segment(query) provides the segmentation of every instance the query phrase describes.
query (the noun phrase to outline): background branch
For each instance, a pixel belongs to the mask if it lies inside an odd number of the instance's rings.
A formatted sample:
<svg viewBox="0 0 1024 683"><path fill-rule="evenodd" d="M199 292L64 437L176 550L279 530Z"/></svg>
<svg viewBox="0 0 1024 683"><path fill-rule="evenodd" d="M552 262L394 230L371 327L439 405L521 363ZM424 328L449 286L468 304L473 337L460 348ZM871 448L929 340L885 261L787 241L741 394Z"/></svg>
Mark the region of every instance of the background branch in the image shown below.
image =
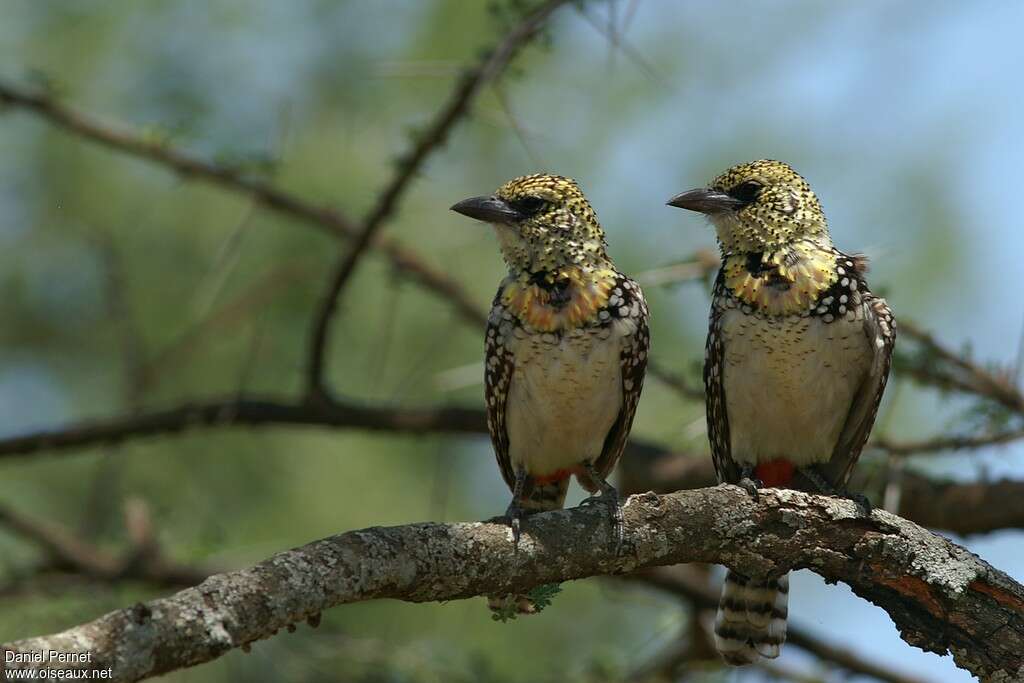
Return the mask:
<svg viewBox="0 0 1024 683"><path fill-rule="evenodd" d="M920 381L940 386L946 386L991 399L1013 412L1024 415L1024 394L1013 382L1012 372L996 373L972 361L966 353L958 354L937 341L933 335L909 321L900 321L900 333L913 339L920 344L924 352L920 362L903 362L902 367ZM932 360L940 361L937 365Z"/></svg>
<svg viewBox="0 0 1024 683"><path fill-rule="evenodd" d="M42 451L58 451L119 442L162 434L180 433L193 428L222 426L301 425L345 427L402 433L453 432L483 433L486 428L486 418L481 410L455 407L425 408L421 409L377 408L336 401L326 405L289 402L271 397L229 397L179 405L173 408L108 420L87 421L61 430L43 431L0 440L0 458Z"/></svg>
<svg viewBox="0 0 1024 683"><path fill-rule="evenodd" d="M336 237L351 238L358 234L358 227L347 215L332 207L317 205L247 174L244 169L219 164L177 149L166 140L130 131L121 126L102 121L61 103L45 92L34 92L0 81L0 104L25 110L70 133L122 153L156 163L184 177L210 183L230 192L247 196L262 207L321 229ZM486 318L481 307L466 292L463 286L439 269L422 260L416 251L392 238L381 236L372 241L372 246L382 251L396 270L451 304L464 320L482 325Z"/></svg>
<svg viewBox="0 0 1024 683"><path fill-rule="evenodd" d="M484 86L498 77L523 46L537 35L547 18L568 0L549 0L530 13L508 33L478 66L466 72L458 82L448 99L412 148L400 161L397 172L381 193L358 233L348 253L342 256L329 279L329 284L313 322L309 355L308 386L311 396L322 399L328 397L324 377L325 353L332 319L341 293L355 271L361 258L382 226L394 212L405 190L431 153L443 145L451 131L469 113L472 102Z"/></svg>
<svg viewBox="0 0 1024 683"><path fill-rule="evenodd" d="M182 564L165 558L157 543L146 507L138 500L130 500L126 506L125 515L130 545L124 553L117 555L86 542L71 530L50 520L38 520L22 514L7 506L0 504L0 525L38 546L46 556L46 561L37 566L33 574L43 574L54 570L88 579L109 582L125 580L137 580L164 587L181 587L199 583L212 573L214 569Z"/></svg>

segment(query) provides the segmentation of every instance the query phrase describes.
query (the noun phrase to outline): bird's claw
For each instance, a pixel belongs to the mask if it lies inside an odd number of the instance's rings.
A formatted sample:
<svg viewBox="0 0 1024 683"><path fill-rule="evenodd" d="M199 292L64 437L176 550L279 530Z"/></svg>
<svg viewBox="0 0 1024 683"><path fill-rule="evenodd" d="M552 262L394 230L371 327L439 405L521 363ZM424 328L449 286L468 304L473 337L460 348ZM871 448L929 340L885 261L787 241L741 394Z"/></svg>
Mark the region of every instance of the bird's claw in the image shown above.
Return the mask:
<svg viewBox="0 0 1024 683"><path fill-rule="evenodd" d="M865 516L870 517L873 511L873 507L869 499L863 493L855 492L851 492L845 489L841 490L838 489L825 479L821 472L813 467L807 467L801 471L805 478L813 484L821 494L844 498L852 501L856 505L864 512Z"/></svg>
<svg viewBox="0 0 1024 683"><path fill-rule="evenodd" d="M873 510L873 506L869 498L865 494L858 492L852 492L846 491L844 496L856 504L864 513L865 517L871 517Z"/></svg>
<svg viewBox="0 0 1024 683"><path fill-rule="evenodd" d="M740 480L736 484L744 489L751 498L755 501L759 501L759 489L763 487L763 483L754 476L754 467L747 465L742 467Z"/></svg>
<svg viewBox="0 0 1024 683"><path fill-rule="evenodd" d="M600 494L591 496L581 501L580 506L588 506L599 504L608 506L615 540L615 556L621 555L624 543L624 518L619 502L618 491L613 487L609 485L602 488Z"/></svg>
<svg viewBox="0 0 1024 683"><path fill-rule="evenodd" d="M521 534L521 522L523 515L523 509L513 501L508 507L505 514L512 532L513 542L517 550Z"/></svg>

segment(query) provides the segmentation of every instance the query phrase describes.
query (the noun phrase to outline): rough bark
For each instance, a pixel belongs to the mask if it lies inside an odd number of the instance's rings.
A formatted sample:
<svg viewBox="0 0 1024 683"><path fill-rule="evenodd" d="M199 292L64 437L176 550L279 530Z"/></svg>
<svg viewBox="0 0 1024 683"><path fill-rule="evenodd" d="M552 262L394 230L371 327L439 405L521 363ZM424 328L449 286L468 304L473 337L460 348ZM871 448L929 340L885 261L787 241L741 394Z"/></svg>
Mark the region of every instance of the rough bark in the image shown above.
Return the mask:
<svg viewBox="0 0 1024 683"><path fill-rule="evenodd" d="M251 568L216 576L170 597L120 610L61 633L13 642L3 646L21 653L51 649L92 653L91 668L113 667L115 681L133 681L209 660L340 604L384 597L419 602L466 598L486 594L526 591L538 585L598 575L629 572L645 567L696 561L722 563L754 577L807 567L829 580L847 582L857 594L887 610L906 642L935 653L953 652L957 665L988 681L1017 681L1024 677L1024 588L968 551L912 523L879 510L866 519L851 502L783 490L765 490L756 502L736 487L724 486L662 495L650 493L633 496L624 505L626 549L617 556L606 509L602 505L548 513L529 518L517 550L505 525L491 522L447 524L425 523L348 532L279 554Z"/></svg>
<svg viewBox="0 0 1024 683"><path fill-rule="evenodd" d="M965 536L988 533L996 530L1024 528L1024 481L1012 480L969 482L940 479L907 470L900 475L901 496L895 513L924 527L951 532ZM684 454L674 454L641 444L645 447L632 449L628 458L623 458L619 466L620 488L628 493L651 490L661 493L716 485L717 480L711 458ZM864 468L854 472L850 490L862 492L869 483L870 473Z"/></svg>

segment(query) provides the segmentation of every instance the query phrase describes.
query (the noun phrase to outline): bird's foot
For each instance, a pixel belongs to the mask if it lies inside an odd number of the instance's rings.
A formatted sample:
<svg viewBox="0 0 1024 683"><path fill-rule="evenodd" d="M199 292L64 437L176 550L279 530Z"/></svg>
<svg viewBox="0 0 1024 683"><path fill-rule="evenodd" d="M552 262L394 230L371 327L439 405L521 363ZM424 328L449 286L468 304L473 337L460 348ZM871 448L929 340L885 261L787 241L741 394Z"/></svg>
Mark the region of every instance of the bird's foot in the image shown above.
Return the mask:
<svg viewBox="0 0 1024 683"><path fill-rule="evenodd" d="M505 514L511 528L513 537L514 549L518 551L518 547L521 534L521 521L525 513L520 504L526 487L527 477L526 471L522 468L517 468L513 489L513 496Z"/></svg>
<svg viewBox="0 0 1024 683"><path fill-rule="evenodd" d="M581 501L580 506L588 506L596 504L608 505L615 544L615 551L617 556L622 554L624 542L624 518L619 501L619 495L617 489L599 476L592 466L588 466L588 473L593 481L599 485L599 493L591 496Z"/></svg>
<svg viewBox="0 0 1024 683"><path fill-rule="evenodd" d="M505 516L508 520L512 533L514 546L517 551L521 533L521 521L524 515L524 510L518 503L515 497L506 510Z"/></svg>
<svg viewBox="0 0 1024 683"><path fill-rule="evenodd" d="M800 470L801 474L822 494L851 500L863 511L864 515L869 517L872 514L873 506L870 501L864 494L857 492L851 492L847 489L839 489L828 481L825 477L817 468L810 466Z"/></svg>
<svg viewBox="0 0 1024 683"><path fill-rule="evenodd" d="M858 492L852 492L845 490L840 496L847 498L856 504L863 512L865 517L871 517L873 510L873 506L869 498L865 494Z"/></svg>
<svg viewBox="0 0 1024 683"><path fill-rule="evenodd" d="M759 489L763 487L763 483L753 475L755 471L753 465L743 465L741 469L741 476L737 484L746 491L751 498L755 501L759 500Z"/></svg>

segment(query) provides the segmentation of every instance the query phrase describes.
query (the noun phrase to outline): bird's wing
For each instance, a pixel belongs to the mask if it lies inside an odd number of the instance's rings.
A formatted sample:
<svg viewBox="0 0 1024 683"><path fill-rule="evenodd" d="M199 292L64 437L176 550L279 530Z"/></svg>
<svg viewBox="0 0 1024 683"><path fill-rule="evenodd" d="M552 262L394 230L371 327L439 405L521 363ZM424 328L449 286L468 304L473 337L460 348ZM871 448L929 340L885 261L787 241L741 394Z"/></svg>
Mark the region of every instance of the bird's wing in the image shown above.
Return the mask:
<svg viewBox="0 0 1024 683"><path fill-rule="evenodd" d="M829 480L838 488L845 487L871 431L889 375L896 338L896 329L894 317L886 301L868 292L863 295L864 319L864 331L873 353L871 367L855 396L840 436L826 469Z"/></svg>
<svg viewBox="0 0 1024 683"><path fill-rule="evenodd" d="M501 301L503 291L502 287L495 298L487 323L485 342L485 395L488 427L498 464L504 479L510 489L514 489L516 476L510 460L509 449L509 440L506 423L506 402L514 370L514 356L509 346L512 338L508 331L511 327L511 322Z"/></svg>
<svg viewBox="0 0 1024 683"><path fill-rule="evenodd" d="M713 461L719 482L736 483L740 477L739 469L731 456L731 445L724 384L725 341L722 331L722 320L724 309L721 304L726 296L723 273L719 271L714 287L705 354L704 376L707 428Z"/></svg>
<svg viewBox="0 0 1024 683"><path fill-rule="evenodd" d="M633 323L633 333L623 338L620 353L620 366L623 400L619 413L604 441L602 452L595 462L595 469L603 476L607 476L615 466L624 449L634 419L644 380L650 343L649 326L649 313L645 298L639 284L619 273L608 306L604 309L608 314L608 325L614 325L617 321L628 320Z"/></svg>

